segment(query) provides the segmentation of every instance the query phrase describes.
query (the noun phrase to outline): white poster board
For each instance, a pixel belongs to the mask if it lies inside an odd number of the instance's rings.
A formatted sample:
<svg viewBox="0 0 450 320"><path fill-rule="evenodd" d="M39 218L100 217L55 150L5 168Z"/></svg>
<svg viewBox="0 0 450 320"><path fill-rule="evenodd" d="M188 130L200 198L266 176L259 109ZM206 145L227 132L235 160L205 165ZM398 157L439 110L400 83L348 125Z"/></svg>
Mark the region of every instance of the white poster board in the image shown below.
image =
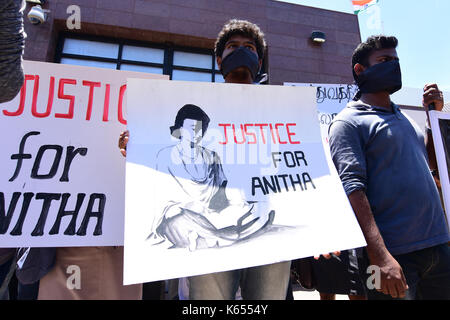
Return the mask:
<svg viewBox="0 0 450 320"><path fill-rule="evenodd" d="M358 89L357 85L343 84L325 84L303 83L284 83L285 86L298 86L303 87L308 86L316 88L316 95L317 109L323 145L329 168L332 175L338 177L338 174L331 157L328 139L328 128L334 118L339 112L345 108L348 103L353 99Z"/></svg>
<svg viewBox="0 0 450 320"><path fill-rule="evenodd" d="M0 247L96 246L123 245L125 159L120 153L117 143L119 134L126 126L126 77L163 79L167 76L38 62L24 61L25 81L21 91L14 100L0 105L0 126L4 132L4 137L1 141L0 171Z"/></svg>
<svg viewBox="0 0 450 320"><path fill-rule="evenodd" d="M314 88L203 83L128 79L128 127L130 131L130 141L127 148L124 283L129 284L196 275L267 264L341 250L365 246L365 241L338 177L330 175L322 144L317 116Z"/></svg>
<svg viewBox="0 0 450 320"><path fill-rule="evenodd" d="M450 198L450 114L448 113L436 111L430 111L429 114L431 127L433 134L433 139L435 150L442 192L443 193L444 205L447 217L447 221L449 224Z"/></svg>
<svg viewBox="0 0 450 320"><path fill-rule="evenodd" d="M310 86L316 88L316 95L317 109L321 131L324 143L325 143L327 152L329 151L328 146L328 128L331 122L340 111L345 108L348 102L351 102L358 89L356 85L346 84L327 84L305 83L290 83L288 82L283 84L286 86Z"/></svg>

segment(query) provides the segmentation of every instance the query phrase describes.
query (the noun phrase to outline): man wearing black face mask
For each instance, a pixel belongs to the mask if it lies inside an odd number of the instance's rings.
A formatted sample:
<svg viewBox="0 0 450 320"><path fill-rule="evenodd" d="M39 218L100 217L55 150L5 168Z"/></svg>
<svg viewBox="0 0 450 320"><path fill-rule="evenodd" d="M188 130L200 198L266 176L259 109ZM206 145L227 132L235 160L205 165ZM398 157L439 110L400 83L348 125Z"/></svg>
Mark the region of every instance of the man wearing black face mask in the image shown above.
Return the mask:
<svg viewBox="0 0 450 320"><path fill-rule="evenodd" d="M217 63L226 83L233 83L250 84L254 83L262 64L262 60L264 56L265 41L262 33L257 26L246 21L242 20L231 20L224 26L217 39L215 47L215 51Z"/></svg>
<svg viewBox="0 0 450 320"><path fill-rule="evenodd" d="M375 266L375 277L380 276L380 283L368 283L368 299L404 298L409 299L450 299L450 252L447 243L450 239L447 225L436 185L430 172L428 150L433 150L430 136L425 140L423 133L412 120L408 119L390 99L390 95L401 88L401 74L398 56L396 51L397 41L396 37L373 36L356 48L352 57L353 75L360 89L355 98L333 121L329 129L329 139L332 158L367 242L365 253L366 263ZM427 85L424 89L424 107L434 103L436 110L441 110L443 106L442 94L435 85Z"/></svg>
<svg viewBox="0 0 450 320"><path fill-rule="evenodd" d="M290 261L277 263L238 270L234 270L191 277L189 279L189 299L201 300L208 299L234 299L240 285L243 299L257 300L272 300L285 299L290 273ZM252 84L256 82L256 78L262 64L266 44L264 39L264 35L257 25L244 20L230 20L224 25L217 38L215 46L215 51L217 63L226 83Z"/></svg>

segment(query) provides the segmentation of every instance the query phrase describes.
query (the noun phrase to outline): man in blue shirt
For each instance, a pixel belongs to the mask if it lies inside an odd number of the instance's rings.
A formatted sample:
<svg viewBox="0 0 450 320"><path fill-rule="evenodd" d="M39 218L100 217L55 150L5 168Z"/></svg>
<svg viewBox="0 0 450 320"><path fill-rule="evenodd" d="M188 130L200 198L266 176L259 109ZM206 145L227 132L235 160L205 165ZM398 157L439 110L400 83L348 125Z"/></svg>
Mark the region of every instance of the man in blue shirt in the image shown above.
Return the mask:
<svg viewBox="0 0 450 320"><path fill-rule="evenodd" d="M376 289L368 291L368 299L404 298L409 299L450 299L450 268L449 233L437 188L430 169L436 168L431 130L427 130L426 139L421 130L390 100L390 95L401 88L401 74L399 60L396 50L398 42L395 37L373 36L356 48L352 56L353 75L360 89L357 95L335 119L329 127L329 137L331 154L350 202L367 241L366 251L368 263L379 268L380 284ZM437 111L442 110L443 104L442 92L433 84L424 87L423 103L428 116L428 106L433 103Z"/></svg>

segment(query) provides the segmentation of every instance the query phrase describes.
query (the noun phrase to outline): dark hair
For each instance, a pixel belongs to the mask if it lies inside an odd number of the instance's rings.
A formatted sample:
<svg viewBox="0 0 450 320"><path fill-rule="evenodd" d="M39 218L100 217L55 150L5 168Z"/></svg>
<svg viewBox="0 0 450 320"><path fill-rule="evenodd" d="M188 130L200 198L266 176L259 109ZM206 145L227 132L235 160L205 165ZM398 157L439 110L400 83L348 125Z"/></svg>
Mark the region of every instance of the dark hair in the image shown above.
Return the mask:
<svg viewBox="0 0 450 320"><path fill-rule="evenodd" d="M195 105L191 104L187 104L180 108L176 116L174 126L171 126L170 129L171 135L179 139L181 138L179 129L183 126L184 119L190 119L197 120L202 122L202 136L204 135L209 125L210 119L206 113L199 107Z"/></svg>
<svg viewBox="0 0 450 320"><path fill-rule="evenodd" d="M369 58L372 53L379 50L383 49L387 49L396 48L398 44L398 41L396 37L392 36L377 35L375 36L371 36L364 42L359 44L353 53L352 58L352 70L355 81L357 80L357 76L354 70L354 66L358 63L366 67L369 67Z"/></svg>
<svg viewBox="0 0 450 320"><path fill-rule="evenodd" d="M263 59L266 46L266 43L264 38L264 34L258 26L246 20L242 20L232 19L227 22L219 33L215 43L215 51L216 57L222 57L223 52L225 49L225 45L229 39L233 36L238 35L250 38L255 41L257 51L259 59Z"/></svg>

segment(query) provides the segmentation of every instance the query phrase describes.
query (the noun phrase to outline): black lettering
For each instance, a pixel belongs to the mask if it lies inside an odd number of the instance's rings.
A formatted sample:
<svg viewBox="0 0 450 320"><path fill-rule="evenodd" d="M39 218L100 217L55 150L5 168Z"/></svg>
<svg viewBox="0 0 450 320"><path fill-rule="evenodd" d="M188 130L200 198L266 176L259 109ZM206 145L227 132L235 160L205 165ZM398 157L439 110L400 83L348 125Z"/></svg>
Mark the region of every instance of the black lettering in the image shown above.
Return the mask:
<svg viewBox="0 0 450 320"><path fill-rule="evenodd" d="M277 168L277 166L276 162L281 162L281 158L275 158L275 155L281 155L281 152L272 152L272 157L273 163L275 168Z"/></svg>
<svg viewBox="0 0 450 320"><path fill-rule="evenodd" d="M345 90L345 87L339 87L339 103L343 102L342 101L342 100L347 99L347 93L343 90Z"/></svg>
<svg viewBox="0 0 450 320"><path fill-rule="evenodd" d="M80 227L77 232L77 235L82 236L86 235L87 228L90 218L94 217L97 218L97 223L93 235L97 236L102 234L102 224L104 212L106 201L106 194L93 193L90 197L86 212ZM98 211L93 211L93 207L96 200L99 200Z"/></svg>
<svg viewBox="0 0 450 320"><path fill-rule="evenodd" d="M256 188L260 188L263 193L263 195L266 195L267 193L259 177L252 177L252 195L254 196L256 192Z"/></svg>
<svg viewBox="0 0 450 320"><path fill-rule="evenodd" d="M317 103L321 103L325 100L326 96L326 88L318 86L317 89L316 93Z"/></svg>
<svg viewBox="0 0 450 320"><path fill-rule="evenodd" d="M21 194L21 192L14 192L10 201L7 213L6 214L5 200L4 193L0 191L0 234L4 234L6 233L8 229L14 212L19 198L20 198Z"/></svg>
<svg viewBox="0 0 450 320"><path fill-rule="evenodd" d="M332 100L336 99L336 93L335 88L329 88L328 91L328 97L331 101ZM330 93L331 90L331 95Z"/></svg>
<svg viewBox="0 0 450 320"><path fill-rule="evenodd" d="M278 181L278 177L276 176L274 176L277 187L278 192L281 192L281 189Z"/></svg>
<svg viewBox="0 0 450 320"><path fill-rule="evenodd" d="M11 159L13 160L17 160L17 163L15 171L13 175L9 180L10 181L14 181L17 177L20 172L22 164L23 159L31 159L31 154L24 154L24 151L25 143L28 137L32 135L38 135L41 133L36 131L32 131L24 135L21 140L19 147L19 152L20 153L11 155Z"/></svg>
<svg viewBox="0 0 450 320"><path fill-rule="evenodd" d="M291 168L296 167L296 165L293 153L288 151L286 152L284 152L284 159L287 167ZM287 155L289 155L291 160L291 164L289 163Z"/></svg>
<svg viewBox="0 0 450 320"><path fill-rule="evenodd" d="M284 183L284 185L286 189L286 191L289 191L288 184L286 179L288 176L288 174L281 174L283 175L278 175L278 177L282 178Z"/></svg>
<svg viewBox="0 0 450 320"><path fill-rule="evenodd" d="M53 200L58 200L61 198L61 194L51 193L37 193L35 198L38 200L44 200L43 203L41 213L37 223L34 229L31 234L31 236L42 236L44 233L44 228L47 218L50 207Z"/></svg>
<svg viewBox="0 0 450 320"><path fill-rule="evenodd" d="M277 188L276 183L274 177L275 176L270 176L271 182L270 184L266 177L263 177L264 187L266 191L267 189L267 193L269 193L269 188L272 192L277 193Z"/></svg>
<svg viewBox="0 0 450 320"><path fill-rule="evenodd" d="M312 186L315 190L316 188L309 174L305 172L305 173L302 174L303 181L304 187L305 185L305 190L307 190L307 183L311 183Z"/></svg>
<svg viewBox="0 0 450 320"><path fill-rule="evenodd" d="M61 159L63 148L64 147L57 145L44 145L40 147L40 148L37 155L32 169L31 178L38 179L49 179L53 178L56 174ZM48 174L41 174L43 175L38 174L39 169L42 158L43 155L46 150L55 150L56 152L54 160L51 168Z"/></svg>
<svg viewBox="0 0 450 320"><path fill-rule="evenodd" d="M308 166L307 161L306 161L304 153L301 151L296 151L294 152L295 154L298 166L300 166L300 160L303 160L305 166Z"/></svg>
<svg viewBox="0 0 450 320"><path fill-rule="evenodd" d="M49 233L50 234L58 234L62 218L65 216L72 216L71 220L69 224L64 233L66 235L75 235L76 220L81 207L85 198L86 194L80 192L77 196L77 200L75 208L73 211L66 211L66 207L68 200L71 195L67 193L62 194L62 199L58 213L54 224Z"/></svg>
<svg viewBox="0 0 450 320"><path fill-rule="evenodd" d="M81 154L79 155L84 156L87 154L88 149L86 148L78 148L74 150L74 146L68 146L66 150L66 156L63 173L59 181L64 182L68 182L69 180L69 170L72 162L74 158L77 154Z"/></svg>
<svg viewBox="0 0 450 320"><path fill-rule="evenodd" d="M34 197L34 193L28 192L23 194L23 201L21 210L18 221L17 221L15 226L9 235L18 236L22 234L22 230L23 224L27 214L29 206L33 197Z"/></svg>
<svg viewBox="0 0 450 320"><path fill-rule="evenodd" d="M293 176L291 175L289 175L289 176L291 183L292 186L295 192L297 190L295 186L295 184L298 184L299 185L301 190L303 191L302 181L300 175L298 174L296 174L297 180L294 180Z"/></svg>

